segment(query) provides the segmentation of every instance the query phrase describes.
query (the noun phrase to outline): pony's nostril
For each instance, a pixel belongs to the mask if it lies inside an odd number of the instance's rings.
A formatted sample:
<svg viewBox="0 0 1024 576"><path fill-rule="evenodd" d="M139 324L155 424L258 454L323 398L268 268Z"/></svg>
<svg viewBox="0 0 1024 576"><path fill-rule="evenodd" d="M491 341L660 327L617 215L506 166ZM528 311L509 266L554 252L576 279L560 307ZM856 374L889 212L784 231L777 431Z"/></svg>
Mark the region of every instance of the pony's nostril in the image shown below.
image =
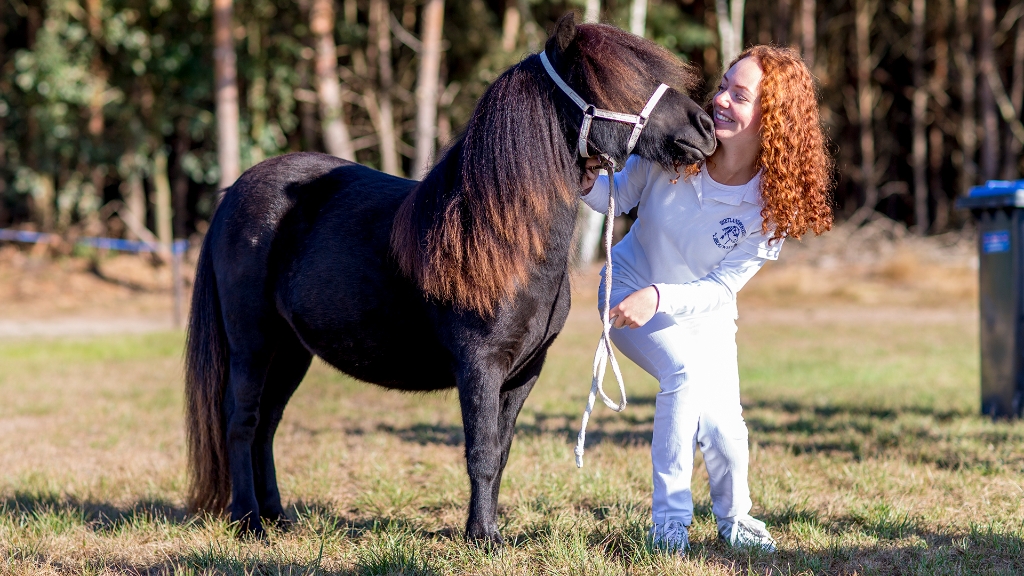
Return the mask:
<svg viewBox="0 0 1024 576"><path fill-rule="evenodd" d="M714 121L708 114L704 113L700 115L699 123L701 127L706 135L714 135Z"/></svg>

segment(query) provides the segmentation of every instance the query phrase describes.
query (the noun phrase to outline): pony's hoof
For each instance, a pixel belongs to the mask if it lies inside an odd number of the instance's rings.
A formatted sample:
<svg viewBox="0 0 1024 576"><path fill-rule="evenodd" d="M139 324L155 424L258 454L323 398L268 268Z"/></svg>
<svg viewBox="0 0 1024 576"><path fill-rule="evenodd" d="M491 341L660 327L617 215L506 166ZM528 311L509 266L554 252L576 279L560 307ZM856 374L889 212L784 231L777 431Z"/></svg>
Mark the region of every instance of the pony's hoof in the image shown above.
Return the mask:
<svg viewBox="0 0 1024 576"><path fill-rule="evenodd" d="M503 539L496 526L485 527L479 525L467 527L466 536L466 541L487 549L491 549L499 547L503 545Z"/></svg>
<svg viewBox="0 0 1024 576"><path fill-rule="evenodd" d="M252 520L247 517L236 522L237 531L235 536L241 540L268 541L268 536L262 524L259 520Z"/></svg>
<svg viewBox="0 0 1024 576"><path fill-rule="evenodd" d="M293 521L282 513L280 516L268 517L264 517L263 521L268 524L283 532L289 531L293 526Z"/></svg>

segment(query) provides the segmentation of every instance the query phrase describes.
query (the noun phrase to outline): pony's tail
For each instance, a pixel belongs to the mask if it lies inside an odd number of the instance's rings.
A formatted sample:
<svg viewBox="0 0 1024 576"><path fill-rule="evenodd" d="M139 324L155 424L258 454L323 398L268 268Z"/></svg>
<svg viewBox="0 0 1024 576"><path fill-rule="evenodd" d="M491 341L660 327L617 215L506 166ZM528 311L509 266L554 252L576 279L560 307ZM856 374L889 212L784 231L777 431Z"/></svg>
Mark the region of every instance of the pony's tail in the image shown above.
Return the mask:
<svg viewBox="0 0 1024 576"><path fill-rule="evenodd" d="M229 502L231 488L222 411L222 404L228 371L228 347L222 317L212 259L212 229L205 238L198 262L192 297L186 344L185 392L186 424L189 481L187 498L189 506L193 511L207 510L216 513L222 512Z"/></svg>

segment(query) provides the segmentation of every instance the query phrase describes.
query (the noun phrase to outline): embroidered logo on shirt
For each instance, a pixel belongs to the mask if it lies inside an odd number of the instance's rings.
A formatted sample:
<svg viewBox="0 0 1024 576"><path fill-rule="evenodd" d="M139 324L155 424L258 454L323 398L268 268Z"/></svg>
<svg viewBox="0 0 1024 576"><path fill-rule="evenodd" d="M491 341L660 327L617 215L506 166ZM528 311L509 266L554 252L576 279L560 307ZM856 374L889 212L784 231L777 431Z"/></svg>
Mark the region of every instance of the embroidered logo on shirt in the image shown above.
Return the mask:
<svg viewBox="0 0 1024 576"><path fill-rule="evenodd" d="M738 219L729 217L722 219L719 223L722 227L722 231L714 233L713 240L717 246L724 249L729 250L735 247L746 234L745 228L742 222Z"/></svg>

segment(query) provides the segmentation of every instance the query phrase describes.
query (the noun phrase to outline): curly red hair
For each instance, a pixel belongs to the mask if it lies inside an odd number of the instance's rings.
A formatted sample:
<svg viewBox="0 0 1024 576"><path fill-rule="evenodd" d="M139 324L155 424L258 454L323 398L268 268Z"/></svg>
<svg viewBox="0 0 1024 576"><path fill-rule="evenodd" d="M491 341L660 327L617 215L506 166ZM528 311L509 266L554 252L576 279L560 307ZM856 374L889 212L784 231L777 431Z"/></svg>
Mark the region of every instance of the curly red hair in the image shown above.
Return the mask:
<svg viewBox="0 0 1024 576"><path fill-rule="evenodd" d="M796 51L790 48L759 45L747 49L728 65L730 69L736 62L748 57L756 60L764 73L760 84L761 114L761 146L755 165L762 170L761 177L763 232L775 240L787 237L799 238L809 230L818 235L832 228L833 214L829 201L832 184L833 161L826 149L826 142L820 123L816 92L812 75ZM686 174L694 174L700 170L700 164L687 167Z"/></svg>

